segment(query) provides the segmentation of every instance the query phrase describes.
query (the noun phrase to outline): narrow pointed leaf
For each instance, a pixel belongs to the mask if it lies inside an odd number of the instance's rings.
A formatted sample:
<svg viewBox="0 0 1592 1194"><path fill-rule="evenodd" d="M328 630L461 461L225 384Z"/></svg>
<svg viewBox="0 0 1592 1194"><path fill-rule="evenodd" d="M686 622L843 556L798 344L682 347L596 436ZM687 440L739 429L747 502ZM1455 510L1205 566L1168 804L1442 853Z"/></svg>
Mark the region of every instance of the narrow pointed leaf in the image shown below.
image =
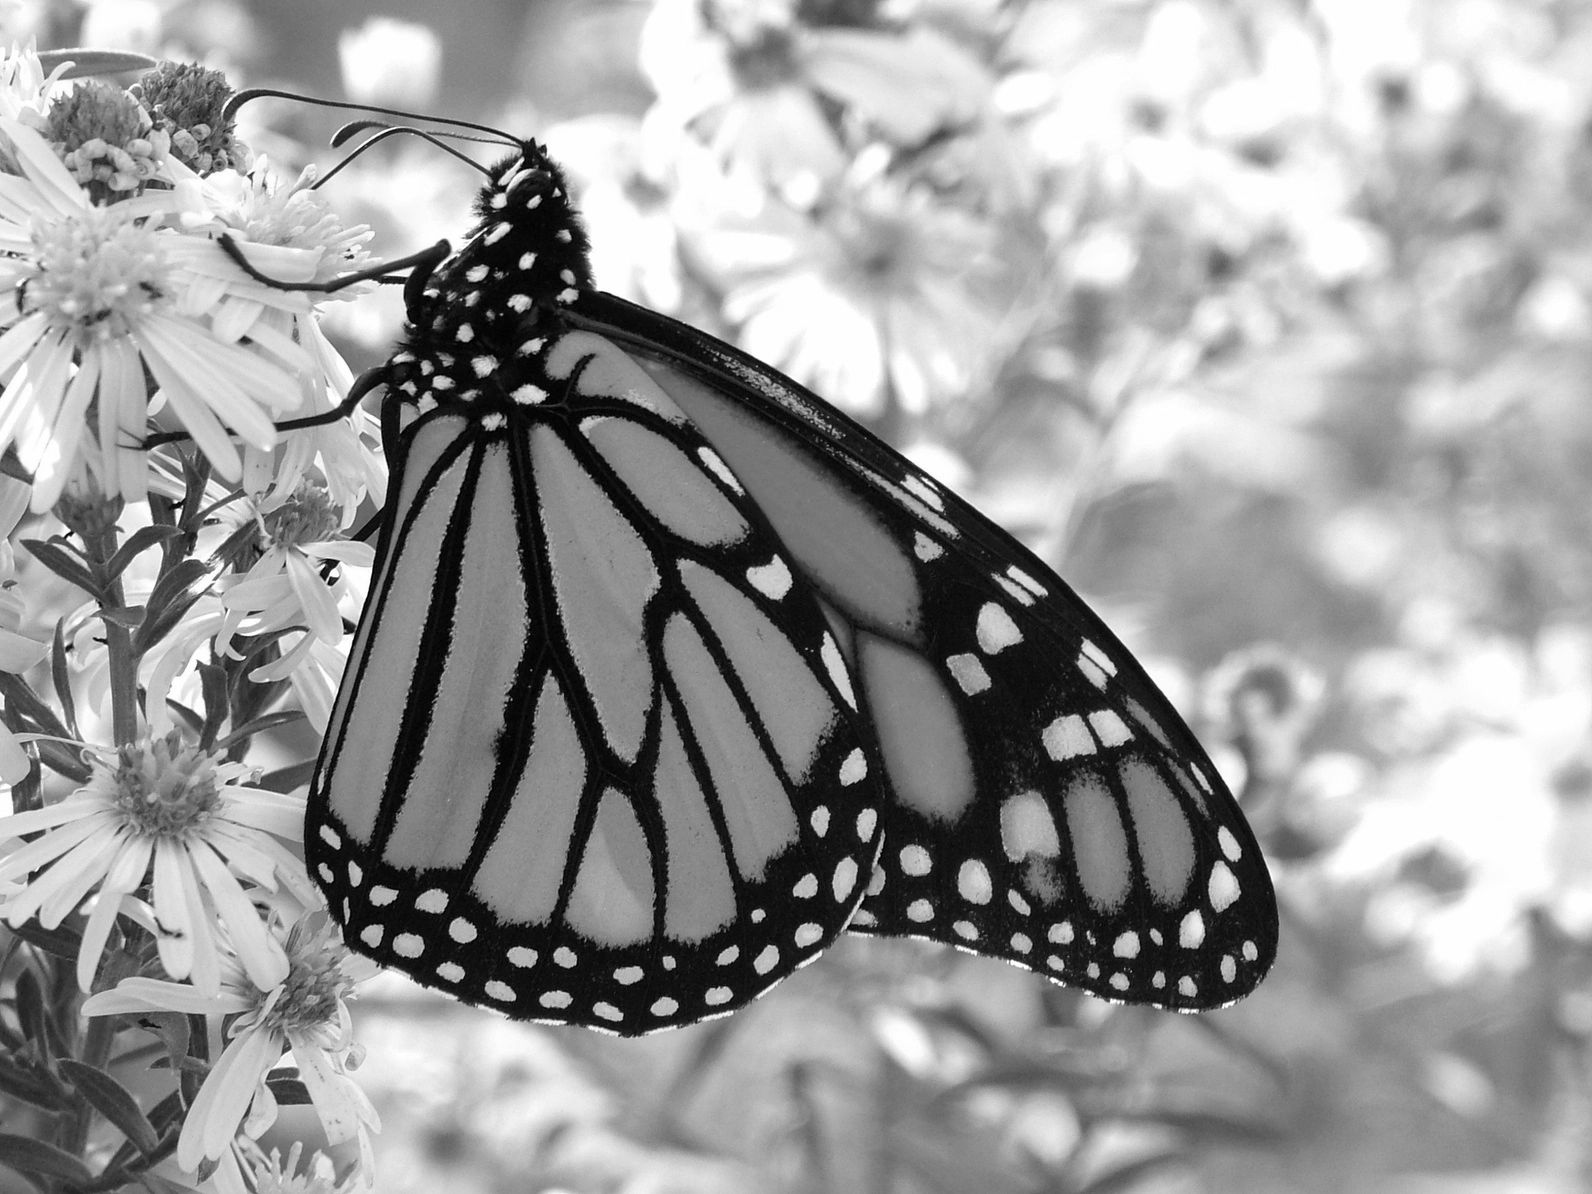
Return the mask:
<svg viewBox="0 0 1592 1194"><path fill-rule="evenodd" d="M145 1155L150 1154L159 1142L157 1134L135 1099L114 1077L100 1069L69 1059L62 1059L58 1064L62 1075L98 1113L115 1127Z"/></svg>
<svg viewBox="0 0 1592 1194"><path fill-rule="evenodd" d="M23 1136L0 1132L0 1163L25 1174L61 1179L76 1184L86 1183L94 1178L93 1172L79 1159L51 1145Z"/></svg>
<svg viewBox="0 0 1592 1194"><path fill-rule="evenodd" d="M108 579L113 580L121 575L136 557L153 546L181 537L182 532L173 526L151 525L137 529L129 535L107 563L105 569Z"/></svg>
<svg viewBox="0 0 1592 1194"><path fill-rule="evenodd" d="M101 602L106 598L105 587L75 552L58 539L48 541L28 539L21 541L31 554L54 573Z"/></svg>
<svg viewBox="0 0 1592 1194"><path fill-rule="evenodd" d="M146 603L146 617L133 636L133 652L141 656L165 638L194 603L209 590L219 572L219 567L196 560L183 560L158 580Z"/></svg>
<svg viewBox="0 0 1592 1194"><path fill-rule="evenodd" d="M74 79L106 75L149 71L159 63L145 54L127 51L81 48L40 51L38 57L46 74L61 62L71 64L61 77L65 79Z"/></svg>
<svg viewBox="0 0 1592 1194"><path fill-rule="evenodd" d="M76 739L80 737L75 718L75 705L70 683L70 676L67 661L63 619L57 620L51 646L51 668L53 685L64 723L70 737Z"/></svg>

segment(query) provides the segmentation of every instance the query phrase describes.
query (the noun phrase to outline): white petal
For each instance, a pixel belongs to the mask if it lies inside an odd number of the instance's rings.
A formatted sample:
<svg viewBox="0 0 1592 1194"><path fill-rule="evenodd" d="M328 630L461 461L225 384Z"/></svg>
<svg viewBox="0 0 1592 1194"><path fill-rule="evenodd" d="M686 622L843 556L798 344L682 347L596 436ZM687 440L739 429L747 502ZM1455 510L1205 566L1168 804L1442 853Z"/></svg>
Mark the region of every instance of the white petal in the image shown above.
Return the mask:
<svg viewBox="0 0 1592 1194"><path fill-rule="evenodd" d="M177 1161L184 1170L194 1171L202 1159L219 1157L230 1145L262 1079L283 1052L282 1041L269 1032L251 1029L241 1033L228 1045L207 1076L188 1112L178 1144Z"/></svg>
<svg viewBox="0 0 1592 1194"><path fill-rule="evenodd" d="M254 1005L257 999L237 990L223 990L214 995L204 995L189 984L142 977L126 978L113 989L95 994L85 1001L82 1008L83 1014L90 1016L135 1013L150 1011L173 1011L188 1014L222 1015L245 1011Z"/></svg>
<svg viewBox="0 0 1592 1194"><path fill-rule="evenodd" d="M268 932L257 909L244 893L237 879L207 843L196 840L189 843L189 852L197 873L229 932L238 958L251 981L262 990L269 990L284 981L289 971L289 962L281 946Z"/></svg>

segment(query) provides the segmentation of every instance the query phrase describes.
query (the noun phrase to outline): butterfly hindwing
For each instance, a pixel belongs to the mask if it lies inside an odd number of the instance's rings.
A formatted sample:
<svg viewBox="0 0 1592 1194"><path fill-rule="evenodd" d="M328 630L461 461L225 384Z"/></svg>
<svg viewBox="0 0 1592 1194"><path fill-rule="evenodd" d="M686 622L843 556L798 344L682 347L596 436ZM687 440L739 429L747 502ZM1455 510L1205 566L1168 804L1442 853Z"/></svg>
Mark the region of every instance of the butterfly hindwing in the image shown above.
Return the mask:
<svg viewBox="0 0 1592 1194"><path fill-rule="evenodd" d="M1105 997L1183 1009L1223 1006L1254 989L1274 958L1278 925L1270 878L1245 820L1196 740L1126 649L1059 578L1006 534L874 438L781 375L712 338L610 296L589 292L571 306L572 323L605 331L634 355L746 482L799 571L816 589L854 672L889 782L881 861L854 927L865 932L921 936L1002 958Z"/></svg>
<svg viewBox="0 0 1592 1194"><path fill-rule="evenodd" d="M520 1018L575 1022L630 1034L702 1019L738 1007L823 950L852 918L878 854L876 764L839 646L821 609L736 476L670 400L608 342L578 334L536 341L497 373L522 399L507 413L445 406L415 416L400 433L380 563L312 789L306 839L310 861L351 943L424 982Z"/></svg>

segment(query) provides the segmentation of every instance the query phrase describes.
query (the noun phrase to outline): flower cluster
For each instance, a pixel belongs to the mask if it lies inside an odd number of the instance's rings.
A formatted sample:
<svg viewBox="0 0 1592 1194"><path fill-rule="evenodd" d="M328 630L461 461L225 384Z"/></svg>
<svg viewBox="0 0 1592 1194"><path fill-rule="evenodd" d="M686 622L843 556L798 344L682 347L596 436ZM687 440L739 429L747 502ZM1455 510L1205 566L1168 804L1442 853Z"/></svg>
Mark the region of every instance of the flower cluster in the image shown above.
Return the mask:
<svg viewBox="0 0 1592 1194"><path fill-rule="evenodd" d="M23 945L6 953L3 987L24 1003L47 973L78 989L28 1047L60 1054L62 1078L39 1078L50 1179L101 1189L179 1182L229 1194L297 1183L301 1165L314 1189L369 1184L375 1111L347 1074L359 1061L346 1003L360 972L331 923L302 863L303 796L293 769L266 776L248 753L258 737L301 719L324 729L372 559L369 546L346 537L361 501L382 494L386 477L367 415L338 416L353 375L319 325L320 307L361 291L339 283L367 270L369 229L344 224L307 175L283 180L239 141L224 106L232 91L217 71L163 63L130 89L92 78L63 82L64 66L17 48L0 56L0 452L0 780L10 787L13 814L0 817L0 917ZM282 1156L255 1143L274 1124L288 1086L303 1091L321 1126L318 1141ZM28 559L14 559L9 537L26 519ZM319 415L325 422L284 433L277 424ZM130 1066L146 1070L135 1088L120 1085ZM130 1091L164 1086L151 1106ZM165 1044L152 1070L149 1032ZM103 1122L103 1137L72 1126Z"/></svg>

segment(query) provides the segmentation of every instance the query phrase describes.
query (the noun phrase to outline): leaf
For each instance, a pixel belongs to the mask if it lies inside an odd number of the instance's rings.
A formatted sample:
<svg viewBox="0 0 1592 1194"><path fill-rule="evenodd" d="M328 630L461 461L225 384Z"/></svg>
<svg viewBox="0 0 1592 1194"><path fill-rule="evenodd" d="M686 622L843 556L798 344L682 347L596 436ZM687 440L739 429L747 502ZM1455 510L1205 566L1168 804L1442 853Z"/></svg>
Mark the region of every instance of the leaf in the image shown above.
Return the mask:
<svg viewBox="0 0 1592 1194"><path fill-rule="evenodd" d="M136 631L144 621L147 615L147 608L141 605L101 606L98 611L99 616L105 621L131 631Z"/></svg>
<svg viewBox="0 0 1592 1194"><path fill-rule="evenodd" d="M63 925L54 929L45 929L35 921L29 921L10 929L16 937L50 955L75 963L81 946L81 935L76 931Z"/></svg>
<svg viewBox="0 0 1592 1194"><path fill-rule="evenodd" d="M55 713L33 690L22 678L11 673L0 672L0 697L4 698L8 713L19 713L31 722L31 726L21 726L8 721L8 725L16 732L26 732L30 727L45 734L65 738L73 737L68 729Z"/></svg>
<svg viewBox="0 0 1592 1194"><path fill-rule="evenodd" d="M46 541L29 539L21 542L39 562L70 583L86 592L98 602L103 603L107 597L104 584L93 574L76 551L60 537Z"/></svg>
<svg viewBox="0 0 1592 1194"><path fill-rule="evenodd" d="M72 64L60 75L64 80L114 74L149 71L159 64L156 60L137 52L99 49L78 48L42 51L37 55L46 75L56 66L66 62Z"/></svg>
<svg viewBox="0 0 1592 1194"><path fill-rule="evenodd" d="M302 1080L296 1067L283 1067L272 1071L267 1075L266 1082L278 1104L282 1106L292 1106L311 1105L312 1101L307 1086Z"/></svg>
<svg viewBox="0 0 1592 1194"><path fill-rule="evenodd" d="M150 548L182 537L182 532L173 526L152 525L142 527L131 533L107 562L104 568L107 579L113 581L121 575L137 556Z"/></svg>
<svg viewBox="0 0 1592 1194"><path fill-rule="evenodd" d="M15 989L16 1011L25 1038L37 1051L40 1059L47 1061L51 1054L51 1034L41 986L34 971L27 969L19 974Z"/></svg>
<svg viewBox="0 0 1592 1194"><path fill-rule="evenodd" d="M214 746L215 751L225 751L236 742L245 742L254 735L282 726L305 720L305 715L302 710L284 710L258 716L217 741Z"/></svg>
<svg viewBox="0 0 1592 1194"><path fill-rule="evenodd" d="M262 774L255 786L270 791L281 793L289 793L309 782L314 772L315 760L307 760Z"/></svg>
<svg viewBox="0 0 1592 1194"><path fill-rule="evenodd" d="M64 723L70 737L74 739L81 738L75 719L75 706L70 684L70 678L66 655L64 628L64 618L57 620L51 646L51 666L52 680L58 702L60 706Z"/></svg>
<svg viewBox="0 0 1592 1194"><path fill-rule="evenodd" d="M18 1064L8 1057L0 1055L0 1093L10 1098L53 1112L66 1109L67 1101L62 1092L49 1079L48 1075Z"/></svg>
<svg viewBox="0 0 1592 1194"><path fill-rule="evenodd" d="M1159 1171L1170 1168L1182 1168L1188 1165L1188 1157L1180 1152L1164 1152L1133 1160L1102 1174L1078 1187L1078 1194L1131 1194L1146 1187Z"/></svg>
<svg viewBox="0 0 1592 1194"><path fill-rule="evenodd" d="M145 619L134 633L132 645L135 655L142 656L166 637L176 626L193 603L207 593L220 571L220 566L190 559L181 561L157 581L147 601Z"/></svg>
<svg viewBox="0 0 1592 1194"><path fill-rule="evenodd" d="M131 1093L109 1074L102 1070L64 1057L58 1064L61 1073L86 1101L145 1155L149 1155L159 1143L158 1136Z"/></svg>
<svg viewBox="0 0 1592 1194"><path fill-rule="evenodd" d="M200 678L205 719L200 732L199 747L210 752L221 725L230 713L226 672L222 667L211 664L200 663L197 668Z"/></svg>
<svg viewBox="0 0 1592 1194"><path fill-rule="evenodd" d="M0 1132L0 1163L22 1173L62 1179L75 1184L85 1184L93 1179L93 1172L79 1159L51 1145L22 1136Z"/></svg>

